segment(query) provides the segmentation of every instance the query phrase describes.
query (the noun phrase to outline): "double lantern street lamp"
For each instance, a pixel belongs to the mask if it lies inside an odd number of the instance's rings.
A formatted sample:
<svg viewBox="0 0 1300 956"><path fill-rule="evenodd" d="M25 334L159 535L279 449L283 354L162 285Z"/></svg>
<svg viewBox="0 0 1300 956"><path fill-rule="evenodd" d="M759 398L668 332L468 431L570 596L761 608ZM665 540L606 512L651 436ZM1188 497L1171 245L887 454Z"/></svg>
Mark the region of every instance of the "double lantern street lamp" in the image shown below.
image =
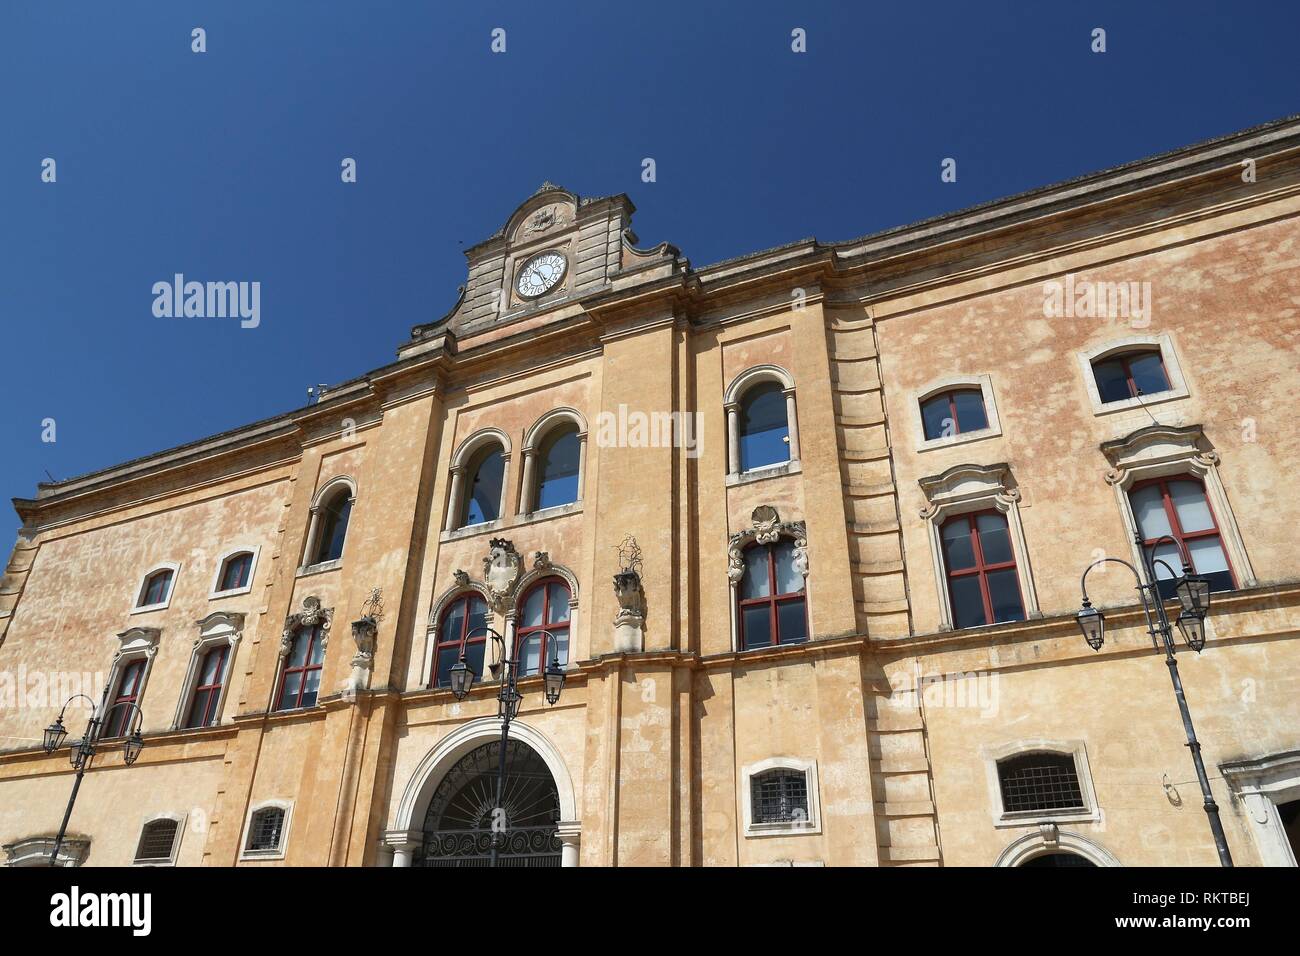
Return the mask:
<svg viewBox="0 0 1300 956"><path fill-rule="evenodd" d="M119 707L129 707L130 711L122 729L122 746L124 763L129 767L134 764L145 745L139 729L142 717L139 707L129 702L121 702L106 711L108 689L106 685L103 698L97 708L94 701L80 693L66 700L55 722L44 730L43 748L47 754L52 754L62 746L68 735L63 721L68 705L80 697L91 705L91 716L82 737L71 742L69 760L77 772L67 807L50 856L50 866L58 866L58 857L83 777L96 753L108 715Z"/></svg>
<svg viewBox="0 0 1300 956"><path fill-rule="evenodd" d="M1169 536L1164 536L1147 546L1139 535L1134 538L1143 557L1142 572L1123 559L1107 557L1095 561L1086 568L1081 578L1082 606L1075 616L1085 639L1093 650L1099 650L1104 643L1105 618L1101 611L1092 606L1086 591L1087 573L1099 565L1109 562L1122 564L1135 574L1148 631L1153 640L1163 645L1170 675L1203 798L1203 802L1221 864L1224 868L1233 866L1218 808L1212 794L1177 666L1172 631L1158 584L1155 565L1160 564L1175 583L1174 590L1181 607L1175 623L1189 647L1198 653L1205 647L1205 618L1210 604L1210 580L1193 572L1189 557L1181 544ZM1164 561L1154 557L1155 549L1166 541L1179 548L1183 564L1181 577Z"/></svg>
<svg viewBox="0 0 1300 956"><path fill-rule="evenodd" d="M518 668L518 654L513 658L507 656L505 637L490 627L485 626L471 630L465 636L466 643L472 634L482 631L491 637L500 650L497 662L488 666L492 676L501 680L498 695L498 714L502 721L498 760L495 807L499 813L502 808L506 770L506 749L510 724L517 714L522 697L517 688ZM566 676L558 661L558 643L552 633L545 629L534 629L529 632L544 635L552 657L543 672L544 697L551 706L557 703L562 691ZM474 671L466 662L463 643L459 659L449 672L449 680L452 693L458 701L466 697L474 681ZM505 841L505 831L498 827L494 818L490 864L493 868L498 865L499 852Z"/></svg>

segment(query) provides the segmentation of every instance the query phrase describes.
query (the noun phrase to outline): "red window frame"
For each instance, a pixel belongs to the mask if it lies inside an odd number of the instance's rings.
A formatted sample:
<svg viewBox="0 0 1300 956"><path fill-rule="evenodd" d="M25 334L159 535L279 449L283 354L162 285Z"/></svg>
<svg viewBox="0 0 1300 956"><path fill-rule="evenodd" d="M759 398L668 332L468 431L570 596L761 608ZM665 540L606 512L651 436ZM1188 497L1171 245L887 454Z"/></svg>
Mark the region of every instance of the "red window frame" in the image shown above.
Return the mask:
<svg viewBox="0 0 1300 956"><path fill-rule="evenodd" d="M172 569L164 568L151 573L145 580L138 600L137 607L146 607L163 603L166 599L170 589L172 577L174 573ZM157 600L150 600L149 598L154 582L160 580L164 581L162 591Z"/></svg>
<svg viewBox="0 0 1300 956"><path fill-rule="evenodd" d="M117 680L117 688L105 718L105 726L104 737L109 738L120 737L124 735L134 709L125 705L136 704L140 693L144 671L147 661L142 659L131 661L124 666Z"/></svg>
<svg viewBox="0 0 1300 956"><path fill-rule="evenodd" d="M942 549L943 530L951 524L966 521L970 530L973 554L975 563L972 567L955 570L949 566L947 554L943 554L946 584L954 626L956 622L956 600L952 586L954 579L978 575L985 620L983 624L970 626L985 626L996 623L987 578L988 573L1008 569L1016 570L1017 566L1014 545L1010 540L1010 527L1005 514L997 509L986 509L981 511L957 515L945 520L940 529L940 540ZM990 514L1001 519L1007 530L1009 549L1012 557L1009 561L988 563L984 560L983 549L980 541L977 517ZM1024 597L1017 574L1014 578L1023 618L1025 614Z"/></svg>
<svg viewBox="0 0 1300 956"><path fill-rule="evenodd" d="M1108 355L1103 358L1095 359L1092 363L1094 378L1096 383L1096 366L1117 361L1121 363L1129 393L1130 398L1138 397L1139 391L1132 374L1131 363L1135 359L1154 355L1157 359L1166 382L1166 391L1173 386L1167 366L1164 362L1162 349L1139 349Z"/></svg>
<svg viewBox="0 0 1300 956"><path fill-rule="evenodd" d="M196 681L202 681L202 676L212 655L216 654L221 655L217 664L215 682L207 684L196 683L185 725L187 729L212 726L223 684L229 645L221 645L209 649L203 656L199 663ZM199 722L195 722L196 712L198 708L200 697L205 692L209 692Z"/></svg>
<svg viewBox="0 0 1300 956"><path fill-rule="evenodd" d="M983 389L974 387L962 387L939 392L926 397L919 403L922 409L936 398L946 398L949 406L949 418L952 422L954 427L952 434L962 434L963 430L957 412L955 397L957 393L972 393L979 396L981 408L983 409L986 424L975 431L981 431L989 428L987 407L984 401ZM930 441L942 436L926 436L926 440ZM924 414L922 420L924 429Z"/></svg>
<svg viewBox="0 0 1300 956"><path fill-rule="evenodd" d="M253 553L245 551L229 556L222 565L220 579L218 585L218 593L242 588L248 586L252 568ZM226 583L231 571L237 562L243 564L242 572L238 581L232 584Z"/></svg>
<svg viewBox="0 0 1300 956"><path fill-rule="evenodd" d="M781 644L777 609L779 604L793 603L796 599L801 603L804 617L804 640L796 643L806 642L808 632L806 590L776 594L775 553L776 545L781 542L764 544L753 543L743 550L746 554L755 549L761 549L766 552L769 596L745 599L738 596L737 603L737 612L740 650L751 649L745 634L744 609L765 604L769 605L769 632L771 639L767 646L777 646ZM737 595L742 592L738 588Z"/></svg>
<svg viewBox="0 0 1300 956"><path fill-rule="evenodd" d="M1210 537L1217 537L1228 568L1234 591L1238 587L1236 573L1214 510L1203 481L1194 475L1184 474L1149 479L1135 483L1128 489L1129 505L1135 527L1141 535L1136 512L1133 508L1132 495L1139 490L1153 486L1160 486L1162 503L1171 532L1169 536L1177 540L1180 560L1190 560L1190 551L1185 542ZM1179 481L1186 481L1197 485L1200 489L1212 522L1212 528L1190 532L1183 531L1170 495L1169 484ZM1143 539L1142 544L1144 556L1152 554L1158 538ZM1175 575L1181 574L1181 568L1172 568Z"/></svg>
<svg viewBox="0 0 1300 956"><path fill-rule="evenodd" d="M551 615L550 585L555 584L562 586L567 597L564 605L568 607L572 599L572 594L567 581L557 576L551 576L535 582L523 596L517 606L517 614L522 616L522 610L533 593L540 588L544 589L542 620L542 624L516 628L515 648L522 648L526 640L532 635L540 632L539 670L529 673L520 672L520 676L534 676L542 672L549 665L550 657L549 653L551 640L548 630L558 636L559 632L569 633L570 619L553 623ZM516 658L520 657L516 650Z"/></svg>
<svg viewBox="0 0 1300 956"><path fill-rule="evenodd" d="M324 637L318 624L309 628L301 628L295 639L295 650L297 641L306 639L308 643L301 666L291 667L287 662L293 658L292 650L286 658L286 665L282 670L276 697L276 712L300 708L308 681L308 674L313 671L321 671L323 667L323 654L320 662L312 664L316 644ZM296 673L303 674L293 703L286 703L283 696L288 676ZM317 693L319 699L319 687Z"/></svg>
<svg viewBox="0 0 1300 956"><path fill-rule="evenodd" d="M482 595L472 590L458 596L445 607L440 620L437 643L435 647L431 680L431 688L450 687L450 683L438 685L438 673L441 651L453 645L460 649L460 656L465 656L465 649L472 645L487 643L487 631L480 627L478 636L467 639L471 619L470 608L475 598L483 600ZM455 637L448 637L447 622L455 608L462 603L465 605L460 631ZM486 663L486 647L484 659Z"/></svg>

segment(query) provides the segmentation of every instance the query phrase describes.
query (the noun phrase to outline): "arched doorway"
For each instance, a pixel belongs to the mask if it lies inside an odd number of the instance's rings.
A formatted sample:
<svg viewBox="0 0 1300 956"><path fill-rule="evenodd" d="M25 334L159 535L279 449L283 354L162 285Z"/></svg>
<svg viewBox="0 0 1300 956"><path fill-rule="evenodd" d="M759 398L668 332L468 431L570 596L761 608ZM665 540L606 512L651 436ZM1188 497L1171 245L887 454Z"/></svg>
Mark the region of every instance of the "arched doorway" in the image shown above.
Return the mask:
<svg viewBox="0 0 1300 956"><path fill-rule="evenodd" d="M1083 867L1096 867L1095 863L1077 854L1056 852L1043 854L1033 857L1018 866L1023 867L1037 867L1060 868Z"/></svg>
<svg viewBox="0 0 1300 956"><path fill-rule="evenodd" d="M558 787L544 759L524 742L512 739L505 743L506 774L499 814L496 802L497 778L501 744L496 741L475 747L458 760L446 773L431 795L423 822L423 839L415 865L435 867L472 867L489 865L495 824L503 839L497 865L519 867L560 867L562 844L556 830L561 815Z"/></svg>

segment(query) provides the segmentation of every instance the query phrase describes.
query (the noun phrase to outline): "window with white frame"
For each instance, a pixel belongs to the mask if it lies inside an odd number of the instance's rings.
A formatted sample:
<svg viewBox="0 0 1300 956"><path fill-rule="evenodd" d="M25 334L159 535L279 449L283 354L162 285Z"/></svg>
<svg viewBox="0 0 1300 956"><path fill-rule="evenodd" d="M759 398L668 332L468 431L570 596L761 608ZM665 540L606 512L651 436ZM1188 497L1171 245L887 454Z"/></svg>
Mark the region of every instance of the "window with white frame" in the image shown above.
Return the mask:
<svg viewBox="0 0 1300 956"><path fill-rule="evenodd" d="M1019 511L1020 492L1013 485L1008 465L1001 463L987 466L971 464L954 466L941 474L919 479L928 504L920 513L927 521L942 630L1024 620L1040 616Z"/></svg>
<svg viewBox="0 0 1300 956"><path fill-rule="evenodd" d="M172 562L157 564L144 574L136 596L135 605L131 613L149 612L165 609L169 606L180 564Z"/></svg>
<svg viewBox="0 0 1300 956"><path fill-rule="evenodd" d="M234 596L251 592L253 577L260 546L234 548L226 552L218 559L216 573L210 598L218 598Z"/></svg>
<svg viewBox="0 0 1300 956"><path fill-rule="evenodd" d="M1088 767L1086 751L1082 741L1064 741L1033 738L981 749L988 777L993 821L996 826L1018 826L1057 821L1088 821L1101 819Z"/></svg>
<svg viewBox="0 0 1300 956"><path fill-rule="evenodd" d="M292 803L285 801L266 801L251 809L247 820L241 859L279 859L284 857L292 811Z"/></svg>
<svg viewBox="0 0 1300 956"><path fill-rule="evenodd" d="M229 688L236 648L241 638L244 614L216 612L198 622L199 636L194 645L174 724L178 728L191 729L213 726L219 723Z"/></svg>
<svg viewBox="0 0 1300 956"><path fill-rule="evenodd" d="M1169 333L1148 335L1137 335L1108 341L1080 353L1078 357L1086 391L1094 413L1100 415L1187 397L1189 392Z"/></svg>
<svg viewBox="0 0 1300 956"><path fill-rule="evenodd" d="M175 864L183 831L183 817L162 816L146 822L142 828L133 862L135 865L166 866Z"/></svg>
<svg viewBox="0 0 1300 956"><path fill-rule="evenodd" d="M820 832L820 813L816 762L792 757L775 757L747 765L741 771L745 836L806 834Z"/></svg>
<svg viewBox="0 0 1300 956"><path fill-rule="evenodd" d="M736 377L724 395L728 440L728 484L734 484L765 476L797 470L800 466L800 452L794 382L792 376L784 369L774 365L763 365L750 368Z"/></svg>
<svg viewBox="0 0 1300 956"><path fill-rule="evenodd" d="M990 375L952 376L934 380L915 393L911 411L914 437L918 450L923 451L1001 435L1001 428Z"/></svg>

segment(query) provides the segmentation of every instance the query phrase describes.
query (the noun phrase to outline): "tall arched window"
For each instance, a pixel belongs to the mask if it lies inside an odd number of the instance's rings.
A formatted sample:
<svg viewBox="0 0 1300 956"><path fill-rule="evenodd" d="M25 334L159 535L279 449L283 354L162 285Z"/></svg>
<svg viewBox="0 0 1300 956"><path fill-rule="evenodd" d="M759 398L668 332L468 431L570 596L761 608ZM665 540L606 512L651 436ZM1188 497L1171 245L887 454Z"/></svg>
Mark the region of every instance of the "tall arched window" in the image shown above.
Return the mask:
<svg viewBox="0 0 1300 956"><path fill-rule="evenodd" d="M320 625L299 628L289 654L285 659L275 710L285 710L315 706L319 689L325 649L324 631Z"/></svg>
<svg viewBox="0 0 1300 956"><path fill-rule="evenodd" d="M560 578L548 578L534 584L520 601L515 638L521 677L541 673L550 663L554 655L562 668L568 661L571 593L568 584Z"/></svg>
<svg viewBox="0 0 1300 956"><path fill-rule="evenodd" d="M741 399L739 411L739 471L745 472L791 460L790 440L786 398L781 383L766 380L750 388Z"/></svg>
<svg viewBox="0 0 1300 956"><path fill-rule="evenodd" d="M746 649L781 644L802 643L808 639L804 577L795 566L794 542L787 537L770 544L752 544L743 552L744 570L738 589L738 609L741 648Z"/></svg>
<svg viewBox="0 0 1300 956"><path fill-rule="evenodd" d="M438 631L433 686L437 688L450 686L449 672L463 654L476 679L482 676L487 633L485 629L487 606L482 596L476 592L467 592L454 599L443 611Z"/></svg>
<svg viewBox="0 0 1300 956"><path fill-rule="evenodd" d="M500 516L501 493L504 480L505 460L502 448L498 445L491 445L480 450L471 460L467 473L469 478L465 493L464 512L461 516L460 526L469 526L497 520Z"/></svg>
<svg viewBox="0 0 1300 956"><path fill-rule="evenodd" d="M533 511L573 503L578 500L580 452L579 430L575 424L553 430L542 443L538 454L536 491L533 497Z"/></svg>
<svg viewBox="0 0 1300 956"><path fill-rule="evenodd" d="M321 504L319 529L312 564L317 564L341 559L346 537L352 504L352 498L347 488L340 488Z"/></svg>

